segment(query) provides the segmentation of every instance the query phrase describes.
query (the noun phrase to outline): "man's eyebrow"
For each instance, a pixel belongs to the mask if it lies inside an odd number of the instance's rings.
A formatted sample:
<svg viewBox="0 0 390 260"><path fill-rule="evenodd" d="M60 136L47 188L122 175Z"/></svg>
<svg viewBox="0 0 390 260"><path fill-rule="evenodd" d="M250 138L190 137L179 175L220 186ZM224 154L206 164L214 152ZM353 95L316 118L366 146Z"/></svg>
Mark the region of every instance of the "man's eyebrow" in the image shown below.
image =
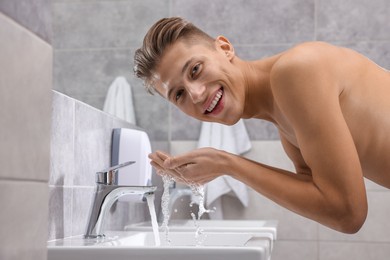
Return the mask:
<svg viewBox="0 0 390 260"><path fill-rule="evenodd" d="M191 59L187 60L182 69L182 74L184 74L187 69L188 69L189 65L193 62L194 58L189 58ZM172 93L175 88L176 87L169 87L168 85L167 89L168 87L167 99L170 100L170 97Z"/></svg>
<svg viewBox="0 0 390 260"><path fill-rule="evenodd" d="M169 101L170 99L170 97L172 93L175 88L176 87L171 87L171 89L168 85L168 89L169 89L166 97Z"/></svg>
<svg viewBox="0 0 390 260"><path fill-rule="evenodd" d="M185 72L190 64L194 59L195 58L190 58L184 65L182 69L182 74Z"/></svg>

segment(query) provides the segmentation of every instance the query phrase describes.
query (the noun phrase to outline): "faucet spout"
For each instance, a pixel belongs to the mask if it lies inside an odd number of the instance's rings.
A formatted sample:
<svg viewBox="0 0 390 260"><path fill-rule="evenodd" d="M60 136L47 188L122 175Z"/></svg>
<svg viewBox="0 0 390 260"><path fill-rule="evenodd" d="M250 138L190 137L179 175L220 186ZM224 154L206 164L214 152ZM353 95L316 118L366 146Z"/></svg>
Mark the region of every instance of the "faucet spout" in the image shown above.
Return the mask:
<svg viewBox="0 0 390 260"><path fill-rule="evenodd" d="M105 217L108 211L114 203L116 201L121 197L125 195L132 194L136 195L137 194L143 195L150 194L154 193L157 187L155 186L124 186L118 185L114 178L117 172L118 168L126 166L131 163L125 163L120 165L109 168L107 171L97 172L97 185L91 211L86 233L84 238L93 238L104 237L102 229L104 223Z"/></svg>

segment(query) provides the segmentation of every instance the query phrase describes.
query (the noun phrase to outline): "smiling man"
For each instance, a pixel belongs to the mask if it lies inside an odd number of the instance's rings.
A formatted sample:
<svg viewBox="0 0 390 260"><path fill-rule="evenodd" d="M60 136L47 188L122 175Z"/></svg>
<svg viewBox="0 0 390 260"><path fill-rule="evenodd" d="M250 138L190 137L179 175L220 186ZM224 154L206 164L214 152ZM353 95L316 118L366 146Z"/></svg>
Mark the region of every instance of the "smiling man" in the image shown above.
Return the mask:
<svg viewBox="0 0 390 260"><path fill-rule="evenodd" d="M319 42L302 43L286 51L271 57L254 61L244 61L237 56L231 43L223 36L212 38L182 18L175 17L162 19L152 26L144 39L143 46L135 53L135 74L142 79L150 92L156 92L171 102L188 115L203 121L217 122L228 125L234 124L241 118L254 118L270 121L278 128L284 149L295 165L295 173L272 167L226 152L210 148L197 149L183 155L173 157L160 151L150 154L151 164L159 171L163 171L184 182L206 183L221 175L227 174L248 185L258 192L279 204L299 214L341 232L356 233L365 221L367 213L367 201L363 176L390 189L390 73L355 51Z"/></svg>

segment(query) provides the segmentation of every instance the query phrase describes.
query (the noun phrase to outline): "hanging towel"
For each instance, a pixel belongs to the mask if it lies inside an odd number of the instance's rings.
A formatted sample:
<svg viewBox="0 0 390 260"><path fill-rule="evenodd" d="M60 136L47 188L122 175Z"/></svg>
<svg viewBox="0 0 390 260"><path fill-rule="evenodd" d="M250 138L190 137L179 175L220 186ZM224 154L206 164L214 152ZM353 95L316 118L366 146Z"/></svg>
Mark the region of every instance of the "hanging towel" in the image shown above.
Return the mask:
<svg viewBox="0 0 390 260"><path fill-rule="evenodd" d="M119 76L112 82L108 90L106 98L104 104L103 111L136 125L135 113L134 110L132 94L131 88L129 84L125 78L121 76Z"/></svg>
<svg viewBox="0 0 390 260"><path fill-rule="evenodd" d="M251 149L251 144L243 121L241 118L235 125L229 126L217 123L205 122L202 123L201 131L198 143L198 148L205 147L211 147L229 152L235 154L243 154ZM223 219L223 214L221 206L221 197L225 194L230 194L237 197L244 206L248 206L248 191L245 184L229 176L224 175L217 178L205 185L206 206L210 209L216 208L216 211L210 215L210 219Z"/></svg>

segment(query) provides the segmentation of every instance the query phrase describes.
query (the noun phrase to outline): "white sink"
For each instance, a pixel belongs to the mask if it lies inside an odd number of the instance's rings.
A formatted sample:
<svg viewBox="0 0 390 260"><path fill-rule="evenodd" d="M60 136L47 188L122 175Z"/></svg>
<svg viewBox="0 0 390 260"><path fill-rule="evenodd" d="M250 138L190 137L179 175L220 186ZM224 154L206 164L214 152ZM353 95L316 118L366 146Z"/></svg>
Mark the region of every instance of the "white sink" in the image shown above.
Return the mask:
<svg viewBox="0 0 390 260"><path fill-rule="evenodd" d="M213 231L218 232L235 232L264 233L268 233L272 235L272 239L276 241L277 231L277 220L197 220L195 225L194 220L170 220L169 223L169 231L193 231L197 228L196 225L200 226L204 231L211 232ZM143 222L131 225L125 227L125 230L132 231L140 231L138 230L147 231L152 231L151 222Z"/></svg>
<svg viewBox="0 0 390 260"><path fill-rule="evenodd" d="M198 221L199 225L203 228L203 233L201 236L202 242L200 246L195 236L194 228L194 224L191 219L190 221L172 221L169 226L170 230L169 234L170 244L166 244L165 233L160 231L161 246L155 246L155 242L153 232L151 232L150 223L142 223L127 227L127 231L106 232L106 237L103 239L85 239L81 236L69 238L48 242L48 260L133 260L150 260L154 259L169 260L181 260L184 258L187 260L202 260L215 259L234 260L239 259L252 260L268 260L271 254L273 241L275 240L276 230L276 221L224 221L204 220Z"/></svg>
<svg viewBox="0 0 390 260"><path fill-rule="evenodd" d="M272 251L274 242L277 237L277 220L208 220L197 220L196 223L192 220L171 220L169 223L169 230L172 232L196 232L197 226L203 229L204 232L244 233L252 234L258 237L262 237L270 239L270 246ZM151 222L142 222L135 224L124 227L126 231L152 231ZM160 232L164 231L159 224Z"/></svg>
<svg viewBox="0 0 390 260"><path fill-rule="evenodd" d="M217 233L213 232L211 233L206 233L200 237L201 243L198 247L208 247L212 246L214 247L241 246L245 246L248 241L254 237L250 234L244 233ZM134 233L118 239L100 244L104 246L155 246L154 236L152 232L134 232ZM191 247L196 246L200 243L198 242L194 232L169 232L169 243L164 238L165 234L160 232L160 239L162 246L175 246L173 247L182 246L187 246Z"/></svg>
<svg viewBox="0 0 390 260"><path fill-rule="evenodd" d="M270 241L268 238L258 237L248 233L231 233L219 232L205 233L205 238L201 246L196 246L197 242L193 232L170 232L169 237L171 241L170 245L155 246L153 232L121 232L107 233L105 240L89 239L87 240L82 237L76 237L53 241L48 243L48 260L108 260L145 260L158 259L181 260L184 258L187 260L201 260L214 259L235 260L239 258L249 260L265 260L269 259L270 253ZM161 234L161 241L164 241L163 234Z"/></svg>

